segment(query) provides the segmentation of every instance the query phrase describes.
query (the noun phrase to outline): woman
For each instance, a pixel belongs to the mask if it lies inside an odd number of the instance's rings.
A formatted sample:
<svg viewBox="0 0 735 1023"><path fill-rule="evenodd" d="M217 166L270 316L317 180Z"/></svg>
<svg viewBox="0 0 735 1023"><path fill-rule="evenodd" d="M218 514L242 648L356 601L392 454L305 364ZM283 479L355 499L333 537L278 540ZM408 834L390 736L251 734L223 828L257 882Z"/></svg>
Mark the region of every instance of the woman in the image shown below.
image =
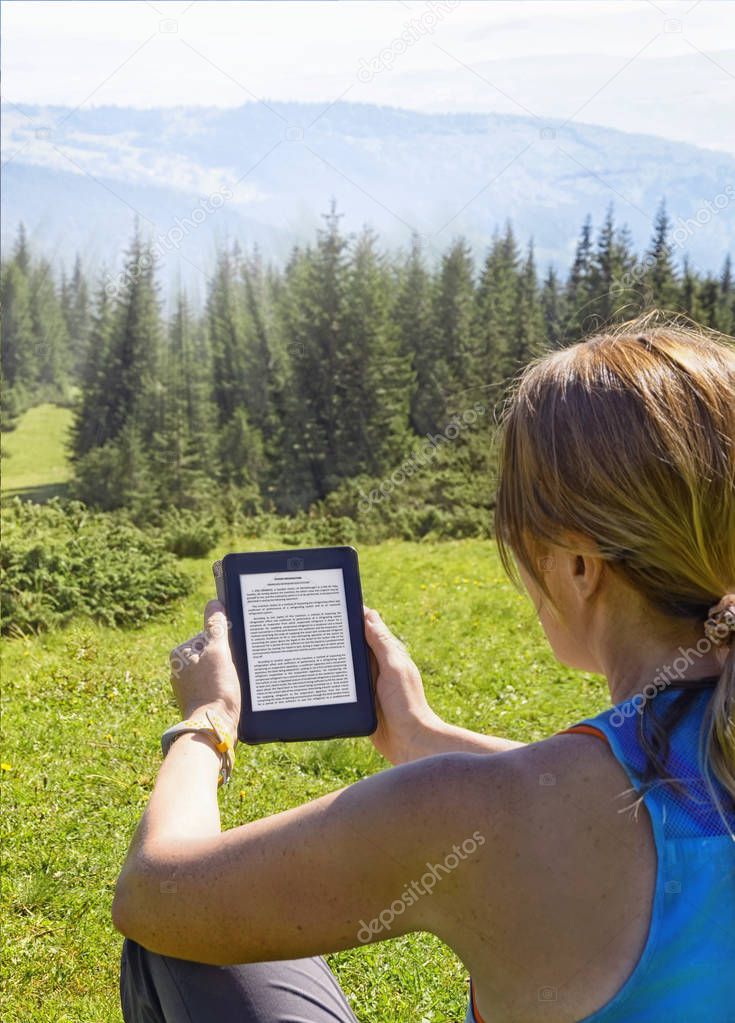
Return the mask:
<svg viewBox="0 0 735 1023"><path fill-rule="evenodd" d="M418 669L375 611L366 609L365 630L375 659L380 721L373 743L395 767L299 808L221 833L216 792L221 759L210 734L185 733L175 740L166 757L117 884L112 920L127 938L120 981L126 1021L354 1021L354 1016L321 954L418 930L432 931L454 949L473 977L468 1022L724 1023L735 1019L735 354L729 341L682 325L654 326L644 321L554 352L527 368L506 410L495 528L505 568L520 574L556 656L568 666L605 675L613 707L589 721L530 746L469 732L439 720L426 702ZM190 719L215 710L234 733L239 711L239 688L228 651L222 606L209 602L202 635L185 646L190 666L173 683L181 710Z"/></svg>

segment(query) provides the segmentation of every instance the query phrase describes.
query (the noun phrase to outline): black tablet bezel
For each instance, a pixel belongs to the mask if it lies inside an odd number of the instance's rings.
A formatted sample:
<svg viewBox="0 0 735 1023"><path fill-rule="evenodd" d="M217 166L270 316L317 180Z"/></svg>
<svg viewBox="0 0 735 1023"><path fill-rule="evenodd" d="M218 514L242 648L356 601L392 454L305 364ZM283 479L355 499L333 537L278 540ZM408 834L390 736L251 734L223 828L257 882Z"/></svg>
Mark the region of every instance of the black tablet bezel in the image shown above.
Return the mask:
<svg viewBox="0 0 735 1023"><path fill-rule="evenodd" d="M249 745L275 741L298 741L371 735L377 727L377 721L368 650L364 632L363 604L357 553L353 546L330 547L226 554L221 563L228 617L230 648L241 685L242 707L238 730L238 738ZM293 572L342 568L348 622L353 659L357 700L353 703L263 711L253 711L247 662L240 578L242 574L265 572Z"/></svg>

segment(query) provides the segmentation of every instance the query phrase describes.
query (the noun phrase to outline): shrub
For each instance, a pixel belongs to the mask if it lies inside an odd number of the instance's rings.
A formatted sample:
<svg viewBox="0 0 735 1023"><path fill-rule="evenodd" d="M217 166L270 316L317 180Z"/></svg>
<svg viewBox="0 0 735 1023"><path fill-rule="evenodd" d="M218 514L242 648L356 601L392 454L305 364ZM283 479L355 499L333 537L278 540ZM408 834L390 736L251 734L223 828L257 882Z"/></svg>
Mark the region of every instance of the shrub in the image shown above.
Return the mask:
<svg viewBox="0 0 735 1023"><path fill-rule="evenodd" d="M222 533L221 524L210 517L187 510L169 512L164 518L162 524L162 540L167 550L179 557L203 557L218 543Z"/></svg>
<svg viewBox="0 0 735 1023"><path fill-rule="evenodd" d="M121 625L136 624L155 615L172 601L187 594L192 588L192 580L180 570L159 537L143 532L120 516L89 512L81 503L53 500L45 505L33 505L16 499L3 510L3 544L0 556L0 615L3 633L16 635L34 632L62 623L77 614L87 614L107 624Z"/></svg>

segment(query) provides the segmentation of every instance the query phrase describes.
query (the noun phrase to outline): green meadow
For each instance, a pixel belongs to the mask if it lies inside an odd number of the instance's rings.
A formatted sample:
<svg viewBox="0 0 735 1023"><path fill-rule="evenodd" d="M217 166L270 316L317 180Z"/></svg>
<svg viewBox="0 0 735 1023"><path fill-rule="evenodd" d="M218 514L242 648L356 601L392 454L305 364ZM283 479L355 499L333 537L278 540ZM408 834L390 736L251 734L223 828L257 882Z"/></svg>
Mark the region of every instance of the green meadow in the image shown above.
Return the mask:
<svg viewBox="0 0 735 1023"><path fill-rule="evenodd" d="M212 594L209 558L185 562L197 584L196 592L155 623L122 632L81 620L37 638L6 641L3 672L4 939L5 1023L105 1023L119 1020L116 974L122 938L112 928L109 911L116 874L157 772L160 732L176 718L167 676L168 650L200 627L202 605ZM441 544L390 542L360 550L365 596L408 645L421 670L431 702L444 717L468 727L531 742L604 705L605 693L599 679L566 671L550 655L528 602L504 578L491 543L458 540ZM451 952L431 936L411 936L332 956L331 961L361 1021L372 1023L462 1020L467 990L465 973ZM309 800L386 766L366 739L240 749L234 780L220 795L223 827L231 827ZM231 550L271 546L268 537L232 540Z"/></svg>
<svg viewBox="0 0 735 1023"><path fill-rule="evenodd" d="M2 436L2 495L31 497L35 500L46 500L53 496L63 494L71 473L67 458L67 439L72 420L72 410L51 404L42 404L27 411L20 419L16 428Z"/></svg>
<svg viewBox="0 0 735 1023"><path fill-rule="evenodd" d="M83 617L39 635L4 641L2 701L3 961L3 1023L110 1023L121 1019L118 1001L118 965L122 939L110 922L110 906L117 872L152 787L160 760L159 734L177 718L168 680L168 650L200 628L203 605L212 594L211 560L225 551L283 546L274 536L230 537L207 557L181 561L195 588L156 619L124 630L103 626ZM504 577L492 542L459 539L441 543L393 541L359 548L365 598L404 640L421 669L430 701L445 718L467 727L529 742L545 736L606 703L601 680L561 668L550 655L530 604ZM453 954L432 936L414 935L334 955L330 960L362 1023L440 1023L464 1020L468 978ZM233 782L220 794L223 827L228 828L298 804L387 767L366 739L240 748ZM16 490L57 486L65 479L62 443L67 414L41 407L27 414L8 440L7 485Z"/></svg>

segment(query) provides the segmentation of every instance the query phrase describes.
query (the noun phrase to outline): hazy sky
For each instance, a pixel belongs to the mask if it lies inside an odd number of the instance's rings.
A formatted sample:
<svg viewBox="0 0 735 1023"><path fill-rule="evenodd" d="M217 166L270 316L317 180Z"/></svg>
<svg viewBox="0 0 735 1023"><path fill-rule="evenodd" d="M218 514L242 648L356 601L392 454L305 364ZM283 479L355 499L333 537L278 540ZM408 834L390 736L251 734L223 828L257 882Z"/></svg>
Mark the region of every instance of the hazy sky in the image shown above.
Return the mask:
<svg viewBox="0 0 735 1023"><path fill-rule="evenodd" d="M735 1L726 0L625 0L590 2L474 2L470 0L419 0L304 2L167 2L49 2L5 0L2 8L4 97L17 104L165 106L180 105L235 106L256 98L313 100L326 104L338 99L430 110L480 110L567 118L667 136L716 148L735 150Z"/></svg>

